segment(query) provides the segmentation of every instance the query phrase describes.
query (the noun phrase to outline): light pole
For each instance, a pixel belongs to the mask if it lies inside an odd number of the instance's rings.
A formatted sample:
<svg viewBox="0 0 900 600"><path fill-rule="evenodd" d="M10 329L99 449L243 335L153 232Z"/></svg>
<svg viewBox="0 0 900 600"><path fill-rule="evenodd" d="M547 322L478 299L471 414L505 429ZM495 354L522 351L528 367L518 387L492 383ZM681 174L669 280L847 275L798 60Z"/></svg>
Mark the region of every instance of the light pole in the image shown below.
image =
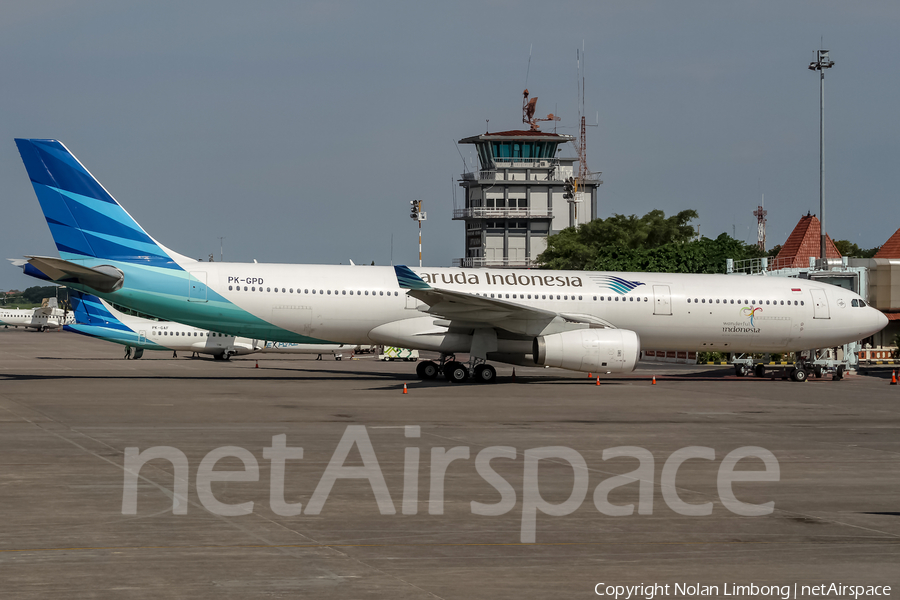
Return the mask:
<svg viewBox="0 0 900 600"><path fill-rule="evenodd" d="M223 244L224 236L220 236L222 237L219 237L220 241L220 262L223 262Z"/></svg>
<svg viewBox="0 0 900 600"><path fill-rule="evenodd" d="M422 223L426 218L426 213L422 211L422 200L415 200L410 201L411 207L410 217L418 222L419 236L419 267L422 267Z"/></svg>
<svg viewBox="0 0 900 600"><path fill-rule="evenodd" d="M820 231L820 246L821 268L827 270L828 266L826 251L826 236L824 218L824 78L825 70L834 66L834 62L829 59L829 50L817 50L817 60L809 64L808 70L819 71L820 75L820 174L819 178L820 190L820 206L819 217L821 230Z"/></svg>

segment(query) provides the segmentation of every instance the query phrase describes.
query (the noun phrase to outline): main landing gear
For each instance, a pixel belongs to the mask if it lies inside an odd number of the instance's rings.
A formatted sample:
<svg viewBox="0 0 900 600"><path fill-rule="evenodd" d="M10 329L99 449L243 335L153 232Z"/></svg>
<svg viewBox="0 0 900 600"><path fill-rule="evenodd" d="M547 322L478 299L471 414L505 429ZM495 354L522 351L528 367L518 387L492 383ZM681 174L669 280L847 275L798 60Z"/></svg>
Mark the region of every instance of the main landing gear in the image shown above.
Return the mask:
<svg viewBox="0 0 900 600"><path fill-rule="evenodd" d="M471 377L476 383L495 383L497 375L495 368L487 363L482 359L472 357L468 363L463 363L456 360L455 355L443 353L439 362L425 361L418 364L416 368L417 375L422 379L435 379L441 374L451 383L461 383Z"/></svg>

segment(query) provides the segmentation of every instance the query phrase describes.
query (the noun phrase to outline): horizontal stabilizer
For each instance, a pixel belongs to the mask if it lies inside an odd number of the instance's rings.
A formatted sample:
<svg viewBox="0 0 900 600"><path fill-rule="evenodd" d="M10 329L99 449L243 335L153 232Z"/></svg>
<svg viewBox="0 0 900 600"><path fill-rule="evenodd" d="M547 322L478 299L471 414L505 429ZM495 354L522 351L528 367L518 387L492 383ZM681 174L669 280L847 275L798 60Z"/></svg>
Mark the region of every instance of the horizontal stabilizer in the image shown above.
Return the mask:
<svg viewBox="0 0 900 600"><path fill-rule="evenodd" d="M108 265L103 265L96 267L87 267L60 258L48 257L28 256L28 264L25 269L28 275L29 266L46 276L48 280L60 283L73 283L82 285L102 293L110 293L121 289L124 282L124 275L118 268Z"/></svg>

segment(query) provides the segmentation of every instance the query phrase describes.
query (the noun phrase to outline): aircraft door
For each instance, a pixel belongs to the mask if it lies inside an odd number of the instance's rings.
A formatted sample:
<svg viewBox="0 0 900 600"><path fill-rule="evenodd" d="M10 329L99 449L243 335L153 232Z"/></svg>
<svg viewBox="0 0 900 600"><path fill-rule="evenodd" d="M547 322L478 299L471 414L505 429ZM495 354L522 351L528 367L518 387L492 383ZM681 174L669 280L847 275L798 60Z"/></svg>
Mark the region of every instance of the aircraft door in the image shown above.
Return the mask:
<svg viewBox="0 0 900 600"><path fill-rule="evenodd" d="M145 330L141 330L137 333L139 334L138 343L142 343L141 344L145 343L146 339L146 334Z"/></svg>
<svg viewBox="0 0 900 600"><path fill-rule="evenodd" d="M653 285L654 303L654 315L672 315L670 290L669 286L663 285Z"/></svg>
<svg viewBox="0 0 900 600"><path fill-rule="evenodd" d="M188 300L192 302L207 302L207 272L193 272L188 274L189 280L189 289Z"/></svg>
<svg viewBox="0 0 900 600"><path fill-rule="evenodd" d="M830 319L830 314L826 296L824 290L819 288L814 288L810 290L812 297L814 312L814 319Z"/></svg>

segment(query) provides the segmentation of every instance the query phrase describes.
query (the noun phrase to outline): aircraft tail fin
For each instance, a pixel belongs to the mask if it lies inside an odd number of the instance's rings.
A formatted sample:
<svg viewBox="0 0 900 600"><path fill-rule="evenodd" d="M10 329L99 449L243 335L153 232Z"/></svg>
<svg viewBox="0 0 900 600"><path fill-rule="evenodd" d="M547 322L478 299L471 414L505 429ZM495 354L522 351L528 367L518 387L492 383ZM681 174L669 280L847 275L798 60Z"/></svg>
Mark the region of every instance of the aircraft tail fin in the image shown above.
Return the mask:
<svg viewBox="0 0 900 600"><path fill-rule="evenodd" d="M98 297L71 289L69 291L69 298L76 323L80 325L92 325L117 328L131 331L113 314L112 314Z"/></svg>
<svg viewBox="0 0 900 600"><path fill-rule="evenodd" d="M143 264L166 268L179 269L176 260L194 261L174 253L155 241L118 203L96 179L60 141L46 139L16 139L17 146L60 254L64 258L74 260L93 258Z"/></svg>

